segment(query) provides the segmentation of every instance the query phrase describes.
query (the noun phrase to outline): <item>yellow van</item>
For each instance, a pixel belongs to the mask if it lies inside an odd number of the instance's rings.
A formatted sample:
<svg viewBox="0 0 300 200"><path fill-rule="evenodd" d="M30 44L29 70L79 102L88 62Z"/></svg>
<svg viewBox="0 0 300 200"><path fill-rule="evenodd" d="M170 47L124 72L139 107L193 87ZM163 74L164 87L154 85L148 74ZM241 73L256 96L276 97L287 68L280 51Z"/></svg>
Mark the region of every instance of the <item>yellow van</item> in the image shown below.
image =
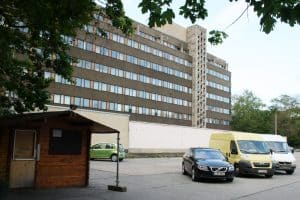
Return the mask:
<svg viewBox="0 0 300 200"><path fill-rule="evenodd" d="M265 177L272 177L274 173L270 151L261 135L257 134L241 132L228 132L224 133L214 133L211 135L209 147L219 149L228 159L230 163L234 165L236 171L236 175L244 175L248 174L257 175L265 175Z"/></svg>

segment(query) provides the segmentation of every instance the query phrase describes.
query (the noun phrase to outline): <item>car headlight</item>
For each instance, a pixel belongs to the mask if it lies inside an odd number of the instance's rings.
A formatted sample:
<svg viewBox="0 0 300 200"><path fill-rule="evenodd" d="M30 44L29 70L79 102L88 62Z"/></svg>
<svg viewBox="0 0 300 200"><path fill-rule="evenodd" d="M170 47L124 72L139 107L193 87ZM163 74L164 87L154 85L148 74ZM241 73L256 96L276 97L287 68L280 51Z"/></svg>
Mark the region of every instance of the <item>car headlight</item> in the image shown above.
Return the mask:
<svg viewBox="0 0 300 200"><path fill-rule="evenodd" d="M249 159L249 155L245 154L242 154L241 157L242 159L247 160Z"/></svg>
<svg viewBox="0 0 300 200"><path fill-rule="evenodd" d="M272 165L275 166L279 165L279 162L275 160L272 160Z"/></svg>
<svg viewBox="0 0 300 200"><path fill-rule="evenodd" d="M234 171L235 170L233 165L231 165L228 167L228 171Z"/></svg>
<svg viewBox="0 0 300 200"><path fill-rule="evenodd" d="M202 171L209 171L207 166L202 165L198 165L198 169Z"/></svg>

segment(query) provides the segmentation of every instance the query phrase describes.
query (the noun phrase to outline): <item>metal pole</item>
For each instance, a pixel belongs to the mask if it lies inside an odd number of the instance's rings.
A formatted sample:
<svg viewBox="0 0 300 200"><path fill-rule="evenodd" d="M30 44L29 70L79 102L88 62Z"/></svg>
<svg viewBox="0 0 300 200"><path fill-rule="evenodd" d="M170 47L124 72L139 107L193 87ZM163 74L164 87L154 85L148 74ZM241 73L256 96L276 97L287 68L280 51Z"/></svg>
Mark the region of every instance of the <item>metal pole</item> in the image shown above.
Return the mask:
<svg viewBox="0 0 300 200"><path fill-rule="evenodd" d="M119 185L119 141L120 139L119 134L121 133L117 133L117 168L116 183L117 188Z"/></svg>
<svg viewBox="0 0 300 200"><path fill-rule="evenodd" d="M275 135L277 135L277 111L275 111L275 123L274 121L275 125Z"/></svg>
<svg viewBox="0 0 300 200"><path fill-rule="evenodd" d="M116 191L121 192L125 192L128 190L126 189L128 188L124 187L119 186L119 155L120 147L119 149L120 143L119 144L120 136L119 134L121 133L117 133L117 168L116 181L116 185L108 185L108 190Z"/></svg>

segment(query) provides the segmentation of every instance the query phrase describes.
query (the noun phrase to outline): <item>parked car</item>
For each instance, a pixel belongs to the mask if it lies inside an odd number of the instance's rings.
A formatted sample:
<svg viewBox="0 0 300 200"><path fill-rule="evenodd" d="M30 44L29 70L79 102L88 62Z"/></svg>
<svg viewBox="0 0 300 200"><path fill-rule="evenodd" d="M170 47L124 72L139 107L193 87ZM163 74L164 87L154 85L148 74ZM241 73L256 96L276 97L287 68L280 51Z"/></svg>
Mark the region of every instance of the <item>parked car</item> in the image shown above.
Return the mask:
<svg viewBox="0 0 300 200"><path fill-rule="evenodd" d="M223 179L229 181L227 182L232 182L234 178L234 166L228 162L224 156L219 150L211 148L190 148L183 156L182 167L182 172L185 176L185 174L190 174L193 181L197 181L197 180L206 178L215 179Z"/></svg>
<svg viewBox="0 0 300 200"><path fill-rule="evenodd" d="M90 149L90 159L111 159L111 161L116 162L117 160L117 144L111 143L97 143L99 144L92 145ZM125 152L123 147L120 143L119 148L119 161L122 161L125 157Z"/></svg>

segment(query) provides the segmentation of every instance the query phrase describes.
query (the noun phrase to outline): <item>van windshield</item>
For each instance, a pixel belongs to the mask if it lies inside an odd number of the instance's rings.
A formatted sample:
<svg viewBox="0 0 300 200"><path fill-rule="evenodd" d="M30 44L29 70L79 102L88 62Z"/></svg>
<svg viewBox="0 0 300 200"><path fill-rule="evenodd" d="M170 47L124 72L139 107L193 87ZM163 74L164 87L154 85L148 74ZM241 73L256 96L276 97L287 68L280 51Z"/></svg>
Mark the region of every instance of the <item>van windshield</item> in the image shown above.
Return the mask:
<svg viewBox="0 0 300 200"><path fill-rule="evenodd" d="M238 140L237 142L241 153L250 154L269 154L270 151L269 150L265 142L261 141L247 140Z"/></svg>
<svg viewBox="0 0 300 200"><path fill-rule="evenodd" d="M272 149L274 152L279 153L288 153L289 151L288 144L286 142L272 141L267 141L266 143L269 149Z"/></svg>

